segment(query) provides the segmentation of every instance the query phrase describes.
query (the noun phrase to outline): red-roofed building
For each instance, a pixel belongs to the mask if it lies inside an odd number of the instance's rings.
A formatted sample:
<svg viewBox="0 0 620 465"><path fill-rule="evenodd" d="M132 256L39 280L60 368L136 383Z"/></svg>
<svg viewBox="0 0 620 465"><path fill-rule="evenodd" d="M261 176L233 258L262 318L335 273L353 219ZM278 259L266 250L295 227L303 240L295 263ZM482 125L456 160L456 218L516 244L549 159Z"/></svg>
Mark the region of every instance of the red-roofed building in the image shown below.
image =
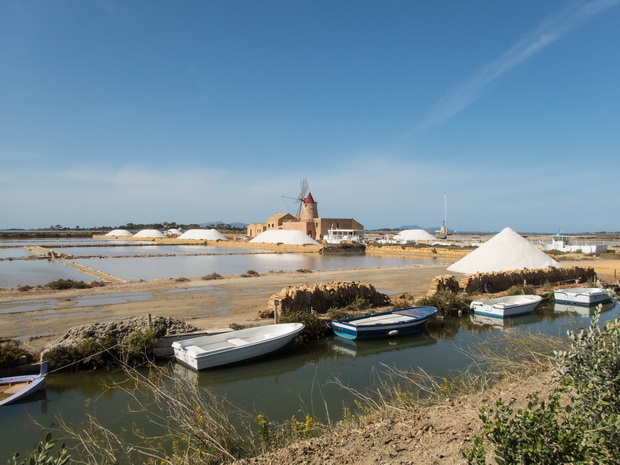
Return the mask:
<svg viewBox="0 0 620 465"><path fill-rule="evenodd" d="M265 231L277 229L286 230L298 230L303 232L315 240L321 240L326 235L330 229L341 229L358 230L363 231L363 225L351 218L320 218L318 215L318 205L315 201L311 193L309 193L301 202L301 208L299 214L294 216L290 214L276 214L267 219L265 223L254 223L247 226L247 236L251 239Z"/></svg>

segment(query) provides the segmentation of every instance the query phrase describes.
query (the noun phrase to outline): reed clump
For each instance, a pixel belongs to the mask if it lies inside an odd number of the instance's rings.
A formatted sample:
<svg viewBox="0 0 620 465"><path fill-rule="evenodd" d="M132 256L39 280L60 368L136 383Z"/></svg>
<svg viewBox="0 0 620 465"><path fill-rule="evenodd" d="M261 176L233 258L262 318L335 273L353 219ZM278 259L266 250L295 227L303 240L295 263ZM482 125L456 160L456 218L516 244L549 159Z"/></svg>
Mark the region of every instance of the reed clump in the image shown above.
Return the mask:
<svg viewBox="0 0 620 465"><path fill-rule="evenodd" d="M251 457L286 446L296 440L322 435L328 428L310 414L303 414L299 420L294 414L289 420L279 423L271 421L267 415L246 412L206 389L173 373L169 367L158 367L150 364L147 370L137 370L125 364L127 381L113 384L109 389L121 390L129 396L129 411L148 415L151 425L157 425L157 432L134 429L130 435L114 432L100 423L94 415L88 414L86 422L78 427L72 426L60 418L58 429L72 443L71 454L90 464L129 463L160 463L190 465L215 465Z"/></svg>

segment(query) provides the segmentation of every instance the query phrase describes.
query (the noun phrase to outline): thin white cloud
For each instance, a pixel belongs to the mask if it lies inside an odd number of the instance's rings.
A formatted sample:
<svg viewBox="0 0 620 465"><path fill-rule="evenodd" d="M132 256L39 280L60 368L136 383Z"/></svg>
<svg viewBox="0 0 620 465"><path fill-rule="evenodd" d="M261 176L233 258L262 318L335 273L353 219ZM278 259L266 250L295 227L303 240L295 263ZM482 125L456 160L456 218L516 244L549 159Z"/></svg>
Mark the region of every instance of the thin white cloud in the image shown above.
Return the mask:
<svg viewBox="0 0 620 465"><path fill-rule="evenodd" d="M561 38L589 18L619 4L620 0L594 0L596 1L572 3L569 8L552 17L543 23L536 29L525 36L513 47L501 56L484 66L465 81L457 85L445 94L431 109L424 120L413 130L413 134L417 135L440 125L463 111L474 102L492 85L503 75L526 61L534 55Z"/></svg>

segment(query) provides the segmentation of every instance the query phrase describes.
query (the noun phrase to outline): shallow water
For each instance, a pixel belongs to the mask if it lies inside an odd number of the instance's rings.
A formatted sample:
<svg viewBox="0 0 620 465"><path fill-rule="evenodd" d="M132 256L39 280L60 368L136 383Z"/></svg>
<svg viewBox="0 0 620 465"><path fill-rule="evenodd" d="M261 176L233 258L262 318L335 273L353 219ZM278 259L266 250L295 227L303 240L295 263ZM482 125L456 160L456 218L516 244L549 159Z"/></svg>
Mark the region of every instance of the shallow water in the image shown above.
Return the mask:
<svg viewBox="0 0 620 465"><path fill-rule="evenodd" d="M290 271L301 269L315 270L326 269L373 268L400 266L417 266L449 263L438 259L427 259L356 255L326 255L303 253L298 254L266 253L259 251L243 249L176 245L169 246L155 245L149 242L143 244L128 240L126 245L118 246L119 242L114 240L114 247L103 247L98 244L110 242L92 239L58 240L55 244L48 241L13 241L13 245L47 245L56 251L77 256L98 257L71 260L129 281L160 279L174 279L182 277L204 276L214 273L223 275L242 274L252 269L260 273ZM21 285L42 285L60 279L69 279L90 282L96 279L58 261L38 260L2 260L0 264L0 287L17 287ZM0 249L2 253L17 257L20 253L27 254L25 250L11 247L7 249ZM64 244L95 245L92 247L60 247ZM153 256L153 255L176 255L176 256ZM121 257L140 255L144 257Z"/></svg>
<svg viewBox="0 0 620 465"><path fill-rule="evenodd" d="M294 271L299 269L318 270L362 268L372 268L402 266L416 266L443 263L438 260L389 257L353 256L325 256L317 254L273 254L214 255L204 256L129 258L103 259L77 259L76 262L96 269L120 278L131 281L142 279L146 280L159 279L172 279L180 277L201 276L217 273L222 275L241 274L251 270L261 273L269 272Z"/></svg>
<svg viewBox="0 0 620 465"><path fill-rule="evenodd" d="M12 247L8 248L0 248L0 259L6 259L26 257L30 256L29 252L24 249L20 247Z"/></svg>
<svg viewBox="0 0 620 465"><path fill-rule="evenodd" d="M526 332L565 335L567 329L585 327L590 316L564 311L557 312L548 307L538 309L536 314L509 320L500 325L475 324L470 316L448 321L441 328L424 333L391 339L352 341L333 337L304 346L296 345L257 361L197 373L172 362L168 365L173 375L206 388L253 415L264 413L273 421L283 421L295 414L299 420L307 413L324 420L339 421L345 406L354 408L352 392L339 386L336 382L365 393L381 379L387 379L387 373L394 369L419 372L423 370L431 376L447 377L472 368L476 344L493 339L498 346L506 343L502 335ZM149 428L149 423L144 414L129 412L127 406L130 399L122 390L105 388L126 379L120 372L93 371L84 373L50 373L44 396L25 403L3 407L0 413L0 436L3 445L0 452L0 462L9 459L14 451L26 452L45 436L45 432L32 424L33 419L46 427L56 422L59 415L76 429L86 418L86 413L92 413L101 422L118 432L133 425ZM601 322L618 317L620 305L602 313Z"/></svg>
<svg viewBox="0 0 620 465"><path fill-rule="evenodd" d="M91 282L97 280L59 262L54 262L46 260L15 260L11 261L0 261L0 288L13 287L17 287L25 285L42 285L60 279L70 279Z"/></svg>

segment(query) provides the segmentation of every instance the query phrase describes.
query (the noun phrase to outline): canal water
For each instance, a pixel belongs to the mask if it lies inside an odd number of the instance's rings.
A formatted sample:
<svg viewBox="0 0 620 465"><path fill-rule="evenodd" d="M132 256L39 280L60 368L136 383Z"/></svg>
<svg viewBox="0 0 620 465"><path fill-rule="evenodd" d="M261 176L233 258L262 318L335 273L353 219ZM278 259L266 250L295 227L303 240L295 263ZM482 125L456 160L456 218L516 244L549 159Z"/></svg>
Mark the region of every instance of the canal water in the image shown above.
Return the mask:
<svg viewBox="0 0 620 465"><path fill-rule="evenodd" d="M275 421L284 421L294 415L300 420L306 413L323 420L339 421L344 407L354 408L352 391L341 388L340 383L362 393L370 393L376 382L392 369L418 372L422 370L432 376L449 377L474 368L472 355L476 344L491 340L505 348L507 341L504 336L522 332L540 333L562 336L569 330L589 325L591 310L585 309L547 306L540 306L534 314L506 320L481 319L471 315L447 321L438 328L401 338L354 341L333 337L305 345L292 345L288 349L256 361L197 373L169 360L165 366L173 376L206 389L255 417L260 413ZM91 371L80 373L52 373L48 378L46 391L31 401L0 408L0 463L9 459L14 452L27 453L46 435L47 429L59 423L60 417L74 429L85 423L87 414L91 414L118 433L136 426L149 429L149 417L143 413L132 412L127 408L131 398L122 390L109 387L126 379L122 372ZM611 304L602 313L601 322L616 318L620 311L620 306Z"/></svg>

